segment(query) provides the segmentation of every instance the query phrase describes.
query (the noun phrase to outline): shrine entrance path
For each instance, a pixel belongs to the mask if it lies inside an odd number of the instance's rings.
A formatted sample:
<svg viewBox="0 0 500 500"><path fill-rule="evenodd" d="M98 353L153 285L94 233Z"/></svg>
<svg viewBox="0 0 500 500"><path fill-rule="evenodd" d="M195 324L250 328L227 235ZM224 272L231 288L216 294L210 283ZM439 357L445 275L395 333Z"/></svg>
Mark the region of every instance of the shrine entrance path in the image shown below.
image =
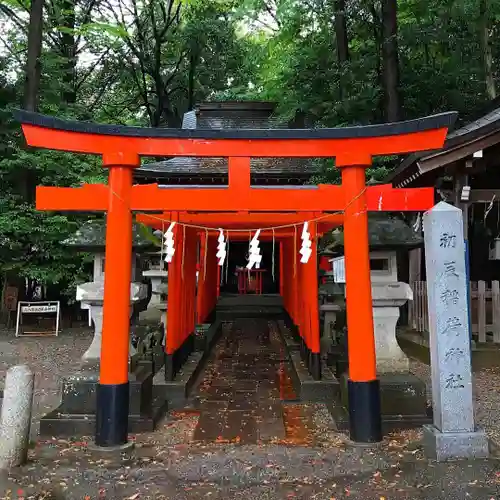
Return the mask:
<svg viewBox="0 0 500 500"><path fill-rule="evenodd" d="M305 445L313 442L311 415L306 408L297 404L297 398L290 375L290 366L284 344L278 332L276 322L263 319L238 319L237 321L224 324L222 337L218 342L194 396L194 406L199 412L199 419L193 434L193 441L203 443L230 443L253 444L264 442L299 444Z"/></svg>

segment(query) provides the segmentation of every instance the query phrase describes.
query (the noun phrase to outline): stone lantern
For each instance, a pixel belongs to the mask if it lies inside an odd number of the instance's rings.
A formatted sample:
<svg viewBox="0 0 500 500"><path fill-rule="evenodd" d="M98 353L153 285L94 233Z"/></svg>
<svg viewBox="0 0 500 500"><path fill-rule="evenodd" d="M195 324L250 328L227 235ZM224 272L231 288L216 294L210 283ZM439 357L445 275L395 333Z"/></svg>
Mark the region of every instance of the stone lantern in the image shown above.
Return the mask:
<svg viewBox="0 0 500 500"><path fill-rule="evenodd" d="M168 293L168 274L167 265L162 258L162 252L156 251L147 253L150 268L142 272L143 277L151 281L152 291L151 299L145 314L147 318L154 321L159 320L166 328L166 314L167 304L165 297Z"/></svg>
<svg viewBox="0 0 500 500"><path fill-rule="evenodd" d="M82 308L88 309L94 325L94 336L91 344L82 357L83 361L99 362L101 345L102 331L103 302L104 298L105 231L106 227L104 221L98 219L85 222L74 235L63 242L67 246L79 251L84 251L92 254L94 258L93 269L93 281L84 283L77 286L76 295L76 300L80 301ZM133 230L133 239L130 302L130 312L131 318L135 308L138 304L147 300L147 285L141 282L141 262L139 256L140 252L150 247L151 243L142 238L135 224ZM134 347L130 343L130 356L135 353Z"/></svg>
<svg viewBox="0 0 500 500"><path fill-rule="evenodd" d="M82 357L82 362L74 367L76 371L62 378L61 404L40 419L40 434L47 436L62 436L89 435L95 430L96 398L96 386L98 382L102 332L102 324L104 289L104 268L105 220L93 220L84 223L75 234L63 243L71 248L93 254L94 260L93 281L80 284L77 288L76 297L81 303L83 307L89 309L94 325L94 336L90 346ZM131 432L153 430L157 420L163 411L164 403L160 399L152 397L152 381L154 374L142 365L137 371L131 362L129 377L130 390L129 427ZM130 287L130 314L147 305L148 299L148 286L140 281L142 269L139 255L151 247L151 243L142 237L138 227L133 225L133 248L132 271ZM130 356L135 355L135 350L130 342Z"/></svg>
<svg viewBox="0 0 500 500"><path fill-rule="evenodd" d="M400 308L409 300L413 300L413 293L409 284L403 281L400 276L406 265L401 260L398 274L398 259L406 259L407 253L410 249L423 245L423 239L421 233L414 230L400 215L370 213L369 219L370 266L377 372L381 387L381 399L383 420L390 426L403 427L424 424L431 420L428 414L425 383L409 372L409 359L397 343L396 328L400 315ZM330 237L331 241L326 245L325 252L338 258L333 259L339 266L339 258L343 253L343 244L342 233L337 231ZM341 390L343 403L347 403L347 395ZM340 360L340 364L345 368L345 360ZM341 378L345 381L347 376L344 372Z"/></svg>

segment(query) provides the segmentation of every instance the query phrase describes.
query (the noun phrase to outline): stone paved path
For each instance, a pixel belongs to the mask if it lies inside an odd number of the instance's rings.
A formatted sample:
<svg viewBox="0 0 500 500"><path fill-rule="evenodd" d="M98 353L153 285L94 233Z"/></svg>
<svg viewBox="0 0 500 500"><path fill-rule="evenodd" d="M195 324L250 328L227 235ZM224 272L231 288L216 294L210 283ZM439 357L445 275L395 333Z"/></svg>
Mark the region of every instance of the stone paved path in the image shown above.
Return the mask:
<svg viewBox="0 0 500 500"><path fill-rule="evenodd" d="M195 407L201 412L194 434L193 440L202 443L231 443L252 444L268 441L281 442L293 440L307 442L309 437L305 429L308 415L292 405L285 404L297 399L289 374L289 365L282 340L277 331L276 322L259 319L240 319L227 328L216 346L214 355L208 366L195 398Z"/></svg>

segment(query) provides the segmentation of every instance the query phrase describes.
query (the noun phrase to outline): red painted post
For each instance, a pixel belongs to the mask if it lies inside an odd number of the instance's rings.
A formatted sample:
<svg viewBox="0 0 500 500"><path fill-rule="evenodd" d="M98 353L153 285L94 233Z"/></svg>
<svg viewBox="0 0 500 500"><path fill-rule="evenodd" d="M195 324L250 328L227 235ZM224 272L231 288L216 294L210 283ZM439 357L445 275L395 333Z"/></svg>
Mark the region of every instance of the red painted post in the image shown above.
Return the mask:
<svg viewBox="0 0 500 500"><path fill-rule="evenodd" d="M196 313L197 323L201 324L205 322L207 314L207 280L208 279L206 266L207 260L207 250L208 239L206 234L200 234L200 247L199 270L197 293L197 302Z"/></svg>
<svg viewBox="0 0 500 500"><path fill-rule="evenodd" d="M317 248L317 226L314 221L309 224L309 230L312 243L311 248L312 252L308 262L304 264L300 264L302 269L302 286L304 301L304 307L305 315L304 322L308 337L309 361L309 370L312 376L315 380L319 380L321 376L320 340L319 321L318 291Z"/></svg>
<svg viewBox="0 0 500 500"><path fill-rule="evenodd" d="M194 334L196 326L196 280L197 258L197 234L195 229L191 228L189 232L188 246L189 256L189 281L190 279L189 288L189 309L188 334L191 335L193 340L190 347L192 352L194 345Z"/></svg>
<svg viewBox="0 0 500 500"><path fill-rule="evenodd" d="M217 238L209 238L208 247L209 250L207 258L207 270L209 278L208 281L208 296L209 298L207 315L211 313L214 308L216 307L218 295L217 296L218 278L218 270L219 268L216 256L217 250Z"/></svg>
<svg viewBox="0 0 500 500"><path fill-rule="evenodd" d="M181 271L182 253L182 228L177 224L173 229L174 244L175 250L172 260L168 265L168 276L169 286L167 316L167 332L165 346L165 380L169 381L173 380L174 375L174 356L178 343L178 337L182 329L182 313L181 309L182 295Z"/></svg>
<svg viewBox="0 0 500 500"><path fill-rule="evenodd" d="M104 166L109 167L109 195L106 230L103 326L101 351L100 374L96 397L96 428L95 445L106 448L126 446L128 442L129 386L130 298L130 291L132 256L132 214L130 208L132 185L132 171L138 164L139 158L135 155L103 155Z"/></svg>
<svg viewBox="0 0 500 500"><path fill-rule="evenodd" d="M284 245L283 241L280 241L279 244L279 293L283 298L284 294L284 257L283 253L284 249Z"/></svg>
<svg viewBox="0 0 500 500"><path fill-rule="evenodd" d="M365 166L343 166L342 171L342 185L345 191L346 201L344 229L344 237L346 284L349 371L348 391L351 440L361 442L374 442L382 440L380 399L380 389L377 377L370 273L367 204L366 199Z"/></svg>

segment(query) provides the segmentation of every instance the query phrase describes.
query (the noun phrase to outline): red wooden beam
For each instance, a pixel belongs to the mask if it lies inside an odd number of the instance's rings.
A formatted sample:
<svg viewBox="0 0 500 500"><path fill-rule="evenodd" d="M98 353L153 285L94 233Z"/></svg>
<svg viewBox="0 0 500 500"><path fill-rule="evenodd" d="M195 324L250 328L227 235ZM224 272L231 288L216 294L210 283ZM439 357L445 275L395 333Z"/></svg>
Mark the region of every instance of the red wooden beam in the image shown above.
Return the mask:
<svg viewBox="0 0 500 500"><path fill-rule="evenodd" d="M435 196L433 187L414 188L393 188L390 184L367 187L366 194L368 211L427 211L435 205Z"/></svg>
<svg viewBox="0 0 500 500"><path fill-rule="evenodd" d="M17 110L16 117L21 123L28 145L57 150L96 154L118 158L122 155L162 156L245 157L337 157L337 165L370 163L372 156L396 154L442 148L449 126L456 120L456 113L441 114L410 121L378 125L329 129L295 130L183 130L125 127L66 121L52 117Z"/></svg>
<svg viewBox="0 0 500 500"><path fill-rule="evenodd" d="M277 240L281 240L289 238L294 238L296 234L299 241L300 241L302 229L302 224L297 227L296 233L294 228L290 227L291 228L278 229L273 232L272 230L262 230L259 236L259 240L265 241L269 241L274 238ZM229 241L249 241L249 232L241 232L229 231ZM317 235L321 235L328 231L330 231L339 226L339 224L333 223L322 223L318 225ZM208 231L210 237L217 237L220 233L217 231ZM205 233L205 231L200 229L199 234L201 235Z"/></svg>
<svg viewBox="0 0 500 500"><path fill-rule="evenodd" d="M244 206L240 204L240 198L231 196L231 188L159 188L157 184L133 186L131 209L138 212L157 211L169 211L182 212L187 209L194 212L237 212L241 211L266 212L331 212L344 210L345 204L342 185L320 185L315 189L251 188L251 195ZM76 188L62 188L41 186L37 187L36 206L38 210L107 211L110 195L106 185L94 184ZM367 187L367 207L369 211L426 211L434 205L434 188L392 188L388 185Z"/></svg>
<svg viewBox="0 0 500 500"><path fill-rule="evenodd" d="M110 151L125 151L143 156L161 156L236 157L340 157L336 165L370 161L372 156L400 154L441 148L447 135L447 128L411 133L402 135L340 139L269 139L265 140L209 139L144 138L138 137L104 136L91 134L81 135L73 132L63 131L27 125L22 126L28 145L41 148L48 147L53 150L68 151L91 154L100 154L104 156Z"/></svg>
<svg viewBox="0 0 500 500"><path fill-rule="evenodd" d="M178 214L179 222L192 225L206 227L216 229L220 228L227 229L263 229L281 226L288 226L296 224L302 224L307 221L317 219L337 225L342 224L343 218L343 214L324 214L320 212L306 212L290 213L268 212L229 212L207 213L198 213L194 214L186 212L182 212ZM138 214L136 217L137 221L157 229L165 228L174 219L173 212L166 212L162 214Z"/></svg>

